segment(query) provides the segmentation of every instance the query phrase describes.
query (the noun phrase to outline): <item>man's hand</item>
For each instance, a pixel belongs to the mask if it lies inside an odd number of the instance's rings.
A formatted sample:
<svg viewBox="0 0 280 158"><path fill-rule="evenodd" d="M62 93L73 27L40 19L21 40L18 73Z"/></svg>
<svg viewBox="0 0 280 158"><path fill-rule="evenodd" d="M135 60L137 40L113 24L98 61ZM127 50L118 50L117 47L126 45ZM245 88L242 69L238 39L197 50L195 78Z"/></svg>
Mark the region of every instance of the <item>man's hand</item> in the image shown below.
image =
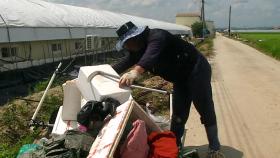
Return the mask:
<svg viewBox="0 0 280 158"><path fill-rule="evenodd" d="M122 75L121 79L120 77L119 86L121 87L133 85L131 84L140 76L140 72L139 74L136 70L132 70Z"/></svg>
<svg viewBox="0 0 280 158"><path fill-rule="evenodd" d="M122 77L120 79L119 83L119 87L129 86L133 84L132 83L145 71L142 67L139 66L135 66L134 69L133 69L130 71L122 75Z"/></svg>

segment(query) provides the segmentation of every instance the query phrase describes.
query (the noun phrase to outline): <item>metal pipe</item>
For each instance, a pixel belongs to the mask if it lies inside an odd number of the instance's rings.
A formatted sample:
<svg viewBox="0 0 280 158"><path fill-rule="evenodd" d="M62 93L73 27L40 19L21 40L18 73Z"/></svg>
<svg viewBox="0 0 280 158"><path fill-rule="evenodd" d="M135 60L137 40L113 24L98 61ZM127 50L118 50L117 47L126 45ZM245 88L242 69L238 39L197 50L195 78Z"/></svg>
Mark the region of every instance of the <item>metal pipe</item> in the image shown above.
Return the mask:
<svg viewBox="0 0 280 158"><path fill-rule="evenodd" d="M29 55L28 55L28 59L31 62L31 67L33 67L33 59L32 59L32 46L31 46L31 42L29 42ZM48 50L49 51L49 50ZM49 53L49 52L48 53Z"/></svg>
<svg viewBox="0 0 280 158"><path fill-rule="evenodd" d="M45 90L43 95L36 109L34 114L33 115L31 120L35 120L36 117L39 111L46 96L47 92L51 86L56 75L56 74L61 66L62 65L61 61L58 66L57 67L57 68L53 74L48 84L46 89Z"/></svg>
<svg viewBox="0 0 280 158"><path fill-rule="evenodd" d="M197 154L198 150L197 152L197 149L194 149L190 151L183 154L183 156L188 156L192 154Z"/></svg>
<svg viewBox="0 0 280 158"><path fill-rule="evenodd" d="M230 38L231 36L231 6L230 4L229 13L229 21L228 32Z"/></svg>
<svg viewBox="0 0 280 158"><path fill-rule="evenodd" d="M41 102L38 100L27 99L23 98L15 97L15 99L21 100L29 102L29 101L32 102ZM48 104L52 104L53 103L47 102L44 103Z"/></svg>
<svg viewBox="0 0 280 158"><path fill-rule="evenodd" d="M50 46L48 40L47 42L48 48L48 52L50 52L50 48L51 48L51 52L53 61L54 64L54 54L52 48L52 42Z"/></svg>
<svg viewBox="0 0 280 158"><path fill-rule="evenodd" d="M61 44L60 45L60 51L61 59L63 62L63 48L62 50L63 46L62 45L64 44L63 40L59 40L61 41L57 44ZM58 46L59 45L57 45L57 46Z"/></svg>
<svg viewBox="0 0 280 158"><path fill-rule="evenodd" d="M46 60L46 55L44 45L42 41L41 43L43 50L44 57L45 65L47 63Z"/></svg>
<svg viewBox="0 0 280 158"><path fill-rule="evenodd" d="M171 92L169 95L170 109L170 115L169 113L170 117L170 121L172 119L173 111L173 95Z"/></svg>
<svg viewBox="0 0 280 158"><path fill-rule="evenodd" d="M170 94L168 91L162 90L151 88L149 88L137 85L130 85L131 88L136 88L150 91L155 92L161 93L164 94ZM113 77L108 79L110 79L114 78L113 80L117 82L119 82L119 78L121 78L115 75L110 74L100 71L98 71L97 74L94 75L94 76L99 74L104 76L106 76L104 77L109 76L106 78L111 77Z"/></svg>
<svg viewBox="0 0 280 158"><path fill-rule="evenodd" d="M67 41L67 49L69 49L70 57L71 60L72 56L72 55L69 43L69 41ZM72 37L72 33L70 27L68 27L69 38L71 39L71 42L73 38Z"/></svg>
<svg viewBox="0 0 280 158"><path fill-rule="evenodd" d="M26 50L26 44L24 42L23 46L24 44L24 54L25 60L27 57L26 53L27 55Z"/></svg>
<svg viewBox="0 0 280 158"><path fill-rule="evenodd" d="M0 13L0 16L6 27L8 39L9 49L8 54L9 52L10 58L11 59L12 59L14 65L15 63L16 67L16 71L17 70L17 61L15 61L15 56L14 58L12 57L11 48L12 48L11 45L11 40L9 27L2 15Z"/></svg>
<svg viewBox="0 0 280 158"><path fill-rule="evenodd" d="M168 94L169 92L162 90L161 90L150 88L145 87L136 85L132 85L129 87L133 88L137 88L150 91L155 92L161 93L164 94Z"/></svg>
<svg viewBox="0 0 280 158"><path fill-rule="evenodd" d="M87 62L87 51L86 49L84 57L85 61L84 65L86 66Z"/></svg>
<svg viewBox="0 0 280 158"><path fill-rule="evenodd" d="M67 55L65 56L67 59L68 55L68 41L67 40L63 40L64 42L65 54Z"/></svg>

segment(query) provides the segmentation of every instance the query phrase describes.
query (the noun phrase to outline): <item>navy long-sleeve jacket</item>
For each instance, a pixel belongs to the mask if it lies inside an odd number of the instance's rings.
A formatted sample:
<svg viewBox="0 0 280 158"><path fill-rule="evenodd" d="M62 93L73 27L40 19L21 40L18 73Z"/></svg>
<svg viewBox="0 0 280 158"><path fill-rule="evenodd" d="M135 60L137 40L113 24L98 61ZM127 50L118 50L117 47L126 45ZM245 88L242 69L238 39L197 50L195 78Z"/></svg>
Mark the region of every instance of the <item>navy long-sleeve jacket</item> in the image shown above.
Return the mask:
<svg viewBox="0 0 280 158"><path fill-rule="evenodd" d="M112 66L117 73L121 73L132 66L136 64L153 73L162 77L166 80L172 82L183 82L187 80L193 68L196 63L199 53L195 47L191 44L172 34L167 31L159 29L151 29L147 28L141 36L143 36L143 40L145 44L144 48L137 52L130 52L118 63Z"/></svg>

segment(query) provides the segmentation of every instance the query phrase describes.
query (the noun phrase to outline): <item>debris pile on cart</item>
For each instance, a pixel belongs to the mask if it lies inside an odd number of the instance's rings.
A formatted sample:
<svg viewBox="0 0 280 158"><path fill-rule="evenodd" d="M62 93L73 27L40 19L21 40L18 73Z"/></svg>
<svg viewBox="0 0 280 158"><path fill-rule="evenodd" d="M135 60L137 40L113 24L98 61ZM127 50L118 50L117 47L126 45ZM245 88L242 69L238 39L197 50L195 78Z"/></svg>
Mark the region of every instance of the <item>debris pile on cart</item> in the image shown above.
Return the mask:
<svg viewBox="0 0 280 158"><path fill-rule="evenodd" d="M99 65L97 66L89 66L81 67L79 73L78 78L67 82L63 84L64 98L63 105L59 108L55 122L53 126L50 139L41 139L39 144L26 145L21 148L18 157L53 157L57 158L68 157L109 158L113 157L118 158L128 158L132 157L139 158L164 158L173 158L182 157L176 144L176 137L171 131L163 131L155 122L151 116L142 109L132 97L130 88L119 88L117 80L119 76L110 65Z"/></svg>

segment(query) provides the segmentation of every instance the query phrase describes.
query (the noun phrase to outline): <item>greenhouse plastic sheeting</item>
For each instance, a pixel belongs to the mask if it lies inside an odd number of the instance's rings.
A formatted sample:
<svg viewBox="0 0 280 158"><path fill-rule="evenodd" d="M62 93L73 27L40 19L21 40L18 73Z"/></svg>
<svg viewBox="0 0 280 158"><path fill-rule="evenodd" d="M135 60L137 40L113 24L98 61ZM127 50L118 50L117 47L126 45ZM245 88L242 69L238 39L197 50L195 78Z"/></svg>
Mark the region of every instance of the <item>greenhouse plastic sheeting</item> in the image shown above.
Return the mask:
<svg viewBox="0 0 280 158"><path fill-rule="evenodd" d="M73 6L61 4L52 3L40 0L0 0L0 14L2 18L0 18L0 42L9 42L7 34L7 25L10 36L10 42L41 40L61 39L78 38L82 38L89 33L105 37L116 37L115 29L126 22L131 21L140 26L148 26L151 28L158 28L165 29L175 34L190 34L191 32L189 27L161 21L144 18L120 13L116 13L108 11ZM25 31L29 33L19 33L17 32L25 32ZM53 29L50 33L49 29Z"/></svg>

